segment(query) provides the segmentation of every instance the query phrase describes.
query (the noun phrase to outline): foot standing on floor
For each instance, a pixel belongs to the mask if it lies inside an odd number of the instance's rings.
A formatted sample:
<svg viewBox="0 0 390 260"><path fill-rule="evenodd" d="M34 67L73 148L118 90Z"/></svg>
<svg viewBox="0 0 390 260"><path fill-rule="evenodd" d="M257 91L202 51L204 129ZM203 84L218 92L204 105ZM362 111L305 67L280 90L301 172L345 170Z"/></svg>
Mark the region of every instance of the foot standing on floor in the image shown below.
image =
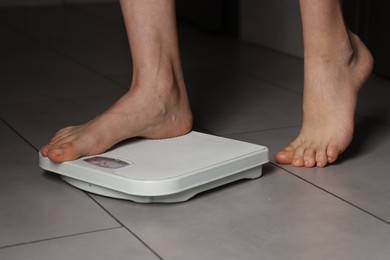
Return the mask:
<svg viewBox="0 0 390 260"><path fill-rule="evenodd" d="M285 148L276 154L275 159L279 163L302 167L325 166L336 161L338 157L348 146L352 139L354 127L354 117L359 90L370 75L373 65L373 60L369 51L356 35L349 31L344 22L342 11L342 0L300 0L300 6L302 18L304 45L304 84L303 107L303 122L301 130L297 138Z"/></svg>

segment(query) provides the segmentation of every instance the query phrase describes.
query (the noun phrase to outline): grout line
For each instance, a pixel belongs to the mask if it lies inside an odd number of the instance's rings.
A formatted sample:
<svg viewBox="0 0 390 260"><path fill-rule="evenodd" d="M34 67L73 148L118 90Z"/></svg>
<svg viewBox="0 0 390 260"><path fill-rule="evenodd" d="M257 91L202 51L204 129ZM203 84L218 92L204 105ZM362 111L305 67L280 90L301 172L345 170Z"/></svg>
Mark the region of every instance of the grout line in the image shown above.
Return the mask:
<svg viewBox="0 0 390 260"><path fill-rule="evenodd" d="M60 239L64 238L75 237L77 236L89 234L101 232L110 230L114 230L124 228L122 227L115 227L113 228L108 228L91 231L74 234L61 236L50 238L36 240L29 242L14 244L12 245L0 246L0 250L2 249L16 247L25 245L34 244L47 241Z"/></svg>
<svg viewBox="0 0 390 260"><path fill-rule="evenodd" d="M115 228L111 228L82 233L76 234L57 237L53 238L38 240L30 242L23 243L0 247L0 249L17 246L28 244L36 243L44 241L52 240L67 237L97 232L107 230L120 228L124 228L129 232L147 248L158 258L162 260L163 258L144 241L137 235L133 232L120 221L110 212L105 208L95 199L88 192L82 191L93 201L104 211L116 221L120 226L120 227ZM30 146L36 151L38 152L38 149L32 144L7 122L2 118L0 116L0 121L1 121L7 126Z"/></svg>
<svg viewBox="0 0 390 260"><path fill-rule="evenodd" d="M89 194L87 193L88 196L121 225L121 227L98 230L94 231L71 235L58 237L50 239L36 240L36 241L7 246L0 247L0 249L22 245L36 243L56 239L98 232L108 230L113 230L118 229L123 227L134 236L156 256L160 259L163 259L158 254L139 237L122 223L98 202ZM271 164L287 172L309 184L350 205L381 221L385 223L390 225L390 222L373 214L366 210L317 185L282 167L276 164L271 162ZM124 89L124 87L107 76L91 68L77 60L75 60L71 57L52 47L46 45L42 42L34 38L30 38L31 35L22 32L16 29L17 32L22 35L37 42L51 51L64 57L110 81ZM303 94L298 92L274 83L262 78L252 74L252 73L239 69L238 71L243 74L252 77L293 93L301 95ZM270 129L260 130L256 130L245 132L225 134L222 135L232 135L252 133L266 131L290 128L298 126L290 126L284 127ZM25 138L18 132L8 123L1 117L0 120L10 128L20 137L27 143L37 151L37 149ZM15 30L12 25L6 24ZM372 119L362 116L362 117L367 119L372 120ZM206 130L208 128L201 127ZM378 122L382 124L384 122ZM76 8L72 8L73 10Z"/></svg>
<svg viewBox="0 0 390 260"><path fill-rule="evenodd" d="M260 46L265 49L269 51L279 55L283 55L287 56L292 59L299 60L303 61L303 57L302 57L292 54L285 52L279 50L273 49L269 47L257 44L253 42L248 41L244 41L242 40L244 43L250 46L256 47ZM303 56L303 53L302 54Z"/></svg>
<svg viewBox="0 0 390 260"><path fill-rule="evenodd" d="M389 225L390 225L390 221L388 221L366 210L359 206L354 204L355 203L350 202L343 198L335 194L308 180L290 171L275 163L271 162L268 162L272 165L287 172L292 175L301 180L325 192L340 200L369 215Z"/></svg>
<svg viewBox="0 0 390 260"><path fill-rule="evenodd" d="M236 69L242 74L247 76L264 82L265 83L272 85L280 89L282 89L291 93L301 96L303 95L303 92L296 91L290 88L280 85L279 84L264 78L260 77L257 75L247 71L245 71L241 69ZM303 87L302 85L302 89L303 91Z"/></svg>
<svg viewBox="0 0 390 260"><path fill-rule="evenodd" d="M40 104L44 103L61 102L77 101L84 100L95 99L102 98L113 97L117 99L119 97L115 94L100 94L96 95L92 95L75 97L57 98L47 99L37 100L33 100L23 101L12 103L8 103L0 104L0 108L5 107L12 107L20 105Z"/></svg>
<svg viewBox="0 0 390 260"><path fill-rule="evenodd" d="M36 151L38 152L38 149L30 142L11 125L5 120L4 119L0 117L0 121L4 123L7 126L17 135L23 140L31 147Z"/></svg>
<svg viewBox="0 0 390 260"><path fill-rule="evenodd" d="M231 136L245 134L249 134L261 132L273 131L278 130L289 129L294 128L301 127L301 125L290 125L292 126L287 126L271 128L255 130L252 130L240 132L226 133L221 134L221 135L226 136Z"/></svg>
<svg viewBox="0 0 390 260"><path fill-rule="evenodd" d="M110 216L120 225L120 227L103 229L89 232L86 232L75 234L46 239L38 240L30 242L23 243L0 247L0 249L12 247L29 244L41 242L51 240L67 237L70 237L79 235L92 233L107 230L122 228L124 228L129 232L147 248L157 257L160 259L164 259L162 257L145 242L137 235L133 232L120 221L110 212L106 209L95 199L87 192L83 191L85 194ZM1 121L7 126L16 134L21 138L30 146L36 151L38 151L38 149L25 138L18 132L7 122L2 118L0 118L0 122Z"/></svg>
<svg viewBox="0 0 390 260"><path fill-rule="evenodd" d="M89 197L99 206L109 215L116 221L124 228L130 233L138 240L147 248L157 257L162 260L164 259L154 250L144 241L137 235L132 231L117 218L102 205L94 198L93 198L91 194L87 192L85 192L87 195Z"/></svg>

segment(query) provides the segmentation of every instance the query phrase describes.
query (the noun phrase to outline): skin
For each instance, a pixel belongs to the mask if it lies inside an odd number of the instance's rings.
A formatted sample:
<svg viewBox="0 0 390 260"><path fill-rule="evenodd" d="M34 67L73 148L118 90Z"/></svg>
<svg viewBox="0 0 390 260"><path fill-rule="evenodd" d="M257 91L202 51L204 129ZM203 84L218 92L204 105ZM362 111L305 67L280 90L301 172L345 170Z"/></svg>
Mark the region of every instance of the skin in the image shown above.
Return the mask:
<svg viewBox="0 0 390 260"><path fill-rule="evenodd" d="M347 29L343 19L341 1L337 0L300 0L300 5L302 17L304 45L304 85L303 108L303 122L301 130L297 138L281 151L275 155L275 160L279 163L302 167L323 167L336 161L338 157L348 146L352 140L354 125L354 116L359 91L371 72L373 65L372 55L358 37Z"/></svg>
<svg viewBox="0 0 390 260"><path fill-rule="evenodd" d="M127 32L134 66L132 83L129 91L123 96L109 109L94 119L82 125L66 127L58 131L50 143L41 148L40 153L55 162L61 162L76 159L84 155L90 155L102 153L122 140L137 136L158 139L184 135L192 129L192 115L186 91L180 60L176 27L174 0L155 1L133 0L121 0L121 5Z"/></svg>
<svg viewBox="0 0 390 260"><path fill-rule="evenodd" d="M174 0L158 0L154 1L136 0L120 0L133 60L133 79L129 91L105 112L94 119L82 125L66 127L57 132L50 142L41 148L40 153L56 163L76 159L82 156L102 153L120 141L137 136L148 138L167 138L183 135L192 130L192 115L186 91L180 60L175 19ZM300 0L303 28L305 65L304 72L303 122L301 132L295 140L274 156L277 162L302 167L323 167L336 161L337 157L345 150L351 141L353 133L355 112L358 92L372 70L373 63L371 55L360 39L346 28L343 19L340 0Z"/></svg>

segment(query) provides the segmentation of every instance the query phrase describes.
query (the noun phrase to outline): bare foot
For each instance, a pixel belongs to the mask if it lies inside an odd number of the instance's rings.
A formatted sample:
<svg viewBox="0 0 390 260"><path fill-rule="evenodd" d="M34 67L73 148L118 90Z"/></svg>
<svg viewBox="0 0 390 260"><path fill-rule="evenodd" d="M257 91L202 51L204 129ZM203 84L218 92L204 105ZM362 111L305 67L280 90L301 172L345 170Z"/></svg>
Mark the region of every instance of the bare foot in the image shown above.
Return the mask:
<svg viewBox="0 0 390 260"><path fill-rule="evenodd" d="M180 86L175 82L166 78L157 83L153 82L143 83L142 86L135 85L108 110L94 119L82 125L66 127L58 131L50 143L41 148L40 152L44 156L55 162L60 162L77 159L82 156L98 154L104 152L111 147L121 141L136 136L156 139L173 137L186 134L192 129L192 115L183 82Z"/></svg>
<svg viewBox="0 0 390 260"><path fill-rule="evenodd" d="M350 48L346 48L335 51L329 55L313 57L305 56L305 75L303 105L303 124L300 133L296 139L275 156L276 162L283 164L289 164L300 167L323 167L330 163L335 162L338 157L348 146L352 139L354 127L354 115L359 91L362 86L370 74L373 66L373 60L369 51L356 35L350 33Z"/></svg>

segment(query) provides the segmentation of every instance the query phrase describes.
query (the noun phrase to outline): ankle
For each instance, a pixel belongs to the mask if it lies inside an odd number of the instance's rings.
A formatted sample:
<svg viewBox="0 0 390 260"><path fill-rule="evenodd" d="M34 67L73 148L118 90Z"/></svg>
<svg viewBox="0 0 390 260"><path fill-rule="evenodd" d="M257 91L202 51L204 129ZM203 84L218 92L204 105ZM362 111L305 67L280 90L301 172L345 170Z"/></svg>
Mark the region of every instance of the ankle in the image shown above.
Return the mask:
<svg viewBox="0 0 390 260"><path fill-rule="evenodd" d="M321 43L317 42L313 42L305 46L304 53L305 60L316 62L334 63L335 62L342 64L348 65L355 57L355 50L351 39L352 35L344 34L334 38L326 39L322 39Z"/></svg>

